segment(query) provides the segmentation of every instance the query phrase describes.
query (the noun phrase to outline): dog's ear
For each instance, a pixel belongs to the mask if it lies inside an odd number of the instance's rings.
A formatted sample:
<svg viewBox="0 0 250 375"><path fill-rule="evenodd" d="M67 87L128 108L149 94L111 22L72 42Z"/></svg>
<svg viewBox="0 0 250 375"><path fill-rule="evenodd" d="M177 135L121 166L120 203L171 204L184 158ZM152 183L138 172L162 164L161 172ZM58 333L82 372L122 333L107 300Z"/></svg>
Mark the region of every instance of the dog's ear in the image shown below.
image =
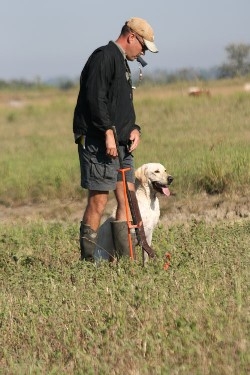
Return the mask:
<svg viewBox="0 0 250 375"><path fill-rule="evenodd" d="M142 185L147 183L146 170L147 172L147 167L145 164L143 165L137 169L136 168L135 175L136 179L139 180L139 181Z"/></svg>

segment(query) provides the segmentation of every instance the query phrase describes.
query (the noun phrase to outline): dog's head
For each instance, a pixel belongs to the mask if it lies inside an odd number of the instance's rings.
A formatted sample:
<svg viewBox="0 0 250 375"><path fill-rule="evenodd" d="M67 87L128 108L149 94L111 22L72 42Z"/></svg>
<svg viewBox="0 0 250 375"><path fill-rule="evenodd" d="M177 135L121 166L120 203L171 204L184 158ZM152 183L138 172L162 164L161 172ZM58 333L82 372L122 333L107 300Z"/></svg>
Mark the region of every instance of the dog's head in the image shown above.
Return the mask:
<svg viewBox="0 0 250 375"><path fill-rule="evenodd" d="M148 163L144 164L135 171L136 182L136 186L142 185L145 189L148 186L150 190L154 190L155 193L161 193L169 197L170 193L168 186L173 182L173 177L167 173L166 168L162 164L158 163Z"/></svg>

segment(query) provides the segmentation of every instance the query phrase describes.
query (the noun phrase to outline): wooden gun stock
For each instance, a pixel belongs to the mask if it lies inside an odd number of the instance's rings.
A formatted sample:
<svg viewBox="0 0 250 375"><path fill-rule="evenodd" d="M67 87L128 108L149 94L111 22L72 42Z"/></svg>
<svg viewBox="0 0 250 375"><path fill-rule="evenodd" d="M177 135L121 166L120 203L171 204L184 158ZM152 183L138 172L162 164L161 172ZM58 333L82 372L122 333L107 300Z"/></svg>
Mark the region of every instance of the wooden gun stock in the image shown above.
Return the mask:
<svg viewBox="0 0 250 375"><path fill-rule="evenodd" d="M155 253L153 249L151 248L147 242L143 224L139 207L138 202L135 191L128 190L128 186L125 173L123 173L125 181L126 187L126 192L129 206L135 231L138 243L142 248L149 256L150 258L154 258L155 257ZM120 152L119 151L119 144L118 140L115 126L112 127L113 131L119 160L120 168L123 169L123 163Z"/></svg>

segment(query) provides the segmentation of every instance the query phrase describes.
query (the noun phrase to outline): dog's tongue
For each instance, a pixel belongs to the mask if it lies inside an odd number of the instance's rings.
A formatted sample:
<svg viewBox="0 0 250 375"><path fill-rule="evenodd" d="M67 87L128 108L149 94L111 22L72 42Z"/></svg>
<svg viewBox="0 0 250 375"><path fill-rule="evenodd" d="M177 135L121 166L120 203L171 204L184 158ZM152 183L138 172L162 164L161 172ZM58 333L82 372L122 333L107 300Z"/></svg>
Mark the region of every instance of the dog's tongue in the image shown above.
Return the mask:
<svg viewBox="0 0 250 375"><path fill-rule="evenodd" d="M167 196L170 196L170 189L169 191L168 187L163 187L162 190L163 194Z"/></svg>

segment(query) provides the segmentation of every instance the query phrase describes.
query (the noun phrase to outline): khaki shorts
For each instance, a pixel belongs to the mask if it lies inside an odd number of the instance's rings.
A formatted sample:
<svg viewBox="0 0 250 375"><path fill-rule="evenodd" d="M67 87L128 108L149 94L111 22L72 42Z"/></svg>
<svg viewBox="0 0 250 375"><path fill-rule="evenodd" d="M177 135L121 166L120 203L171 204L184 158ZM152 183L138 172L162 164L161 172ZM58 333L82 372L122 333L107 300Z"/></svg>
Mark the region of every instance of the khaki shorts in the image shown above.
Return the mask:
<svg viewBox="0 0 250 375"><path fill-rule="evenodd" d="M116 188L116 182L122 180L122 174L118 170L120 169L118 156L115 160L106 155L106 150L105 145L98 140L93 138L89 139L86 139L85 145L78 143L78 150L81 174L81 186L86 189L90 190L105 191L114 191ZM127 151L127 146L119 146L120 153L123 161L123 168L130 168L130 170L126 172L126 181L133 183L135 182L134 172L133 155Z"/></svg>

